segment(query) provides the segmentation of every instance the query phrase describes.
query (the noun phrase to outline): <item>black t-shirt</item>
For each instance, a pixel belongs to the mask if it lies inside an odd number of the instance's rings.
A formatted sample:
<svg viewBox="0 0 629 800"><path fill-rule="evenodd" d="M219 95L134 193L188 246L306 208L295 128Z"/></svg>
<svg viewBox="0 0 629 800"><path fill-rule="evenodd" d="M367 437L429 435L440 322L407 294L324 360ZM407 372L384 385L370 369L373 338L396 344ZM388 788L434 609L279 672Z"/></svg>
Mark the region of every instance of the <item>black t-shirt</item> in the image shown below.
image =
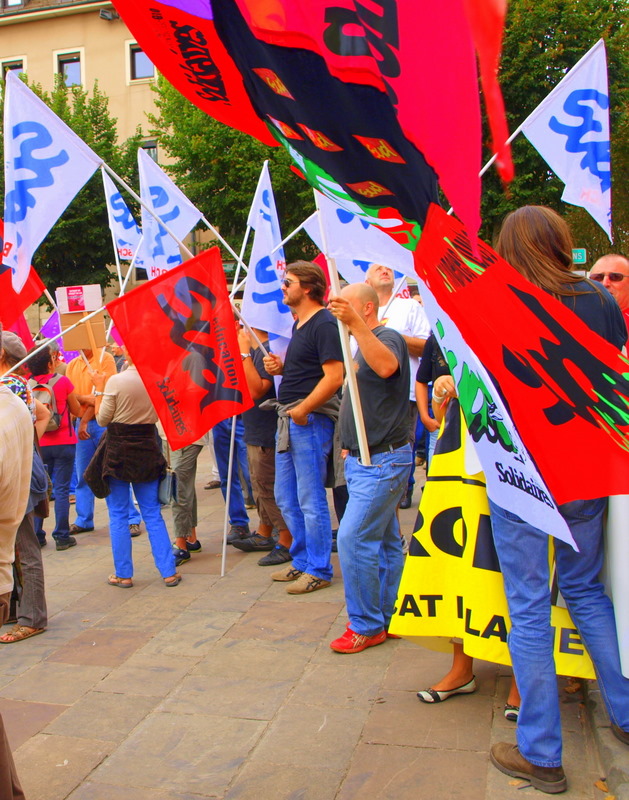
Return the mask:
<svg viewBox="0 0 629 800"><path fill-rule="evenodd" d="M279 390L278 399L283 404L302 399L309 395L324 375L322 365L329 360L343 361L338 325L332 314L323 308L300 327L295 323L285 359L282 380Z"/></svg>
<svg viewBox="0 0 629 800"><path fill-rule="evenodd" d="M448 365L438 344L432 332L426 341L423 352L416 375L416 382L427 384L433 383L437 377L450 374Z"/></svg>
<svg viewBox="0 0 629 800"><path fill-rule="evenodd" d="M263 354L260 348L250 348L253 364L261 378L271 381L271 386L269 390L264 396L257 400L252 408L242 414L242 419L244 427L244 440L246 444L271 448L275 446L275 436L277 425L277 414L271 410L260 410L259 405L265 401L276 397L275 388L272 376L267 373L263 364ZM268 351L268 340L262 344Z"/></svg>
<svg viewBox="0 0 629 800"><path fill-rule="evenodd" d="M370 448L383 444L392 444L408 440L408 388L410 380L410 369L407 344L399 333L390 328L379 326L371 332L395 354L399 365L398 370L388 378L381 378L367 364L359 350L356 354L356 360L358 364L357 379L368 443ZM342 399L339 422L342 447L352 450L359 449L349 391L346 390Z"/></svg>

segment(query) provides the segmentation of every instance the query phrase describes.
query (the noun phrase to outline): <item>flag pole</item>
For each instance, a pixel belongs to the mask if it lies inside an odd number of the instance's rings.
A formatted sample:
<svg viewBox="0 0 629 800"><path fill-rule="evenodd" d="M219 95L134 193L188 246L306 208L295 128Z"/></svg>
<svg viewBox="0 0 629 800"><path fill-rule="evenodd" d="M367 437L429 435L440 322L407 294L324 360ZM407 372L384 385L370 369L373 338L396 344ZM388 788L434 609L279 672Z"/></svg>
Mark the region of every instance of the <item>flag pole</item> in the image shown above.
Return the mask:
<svg viewBox="0 0 629 800"><path fill-rule="evenodd" d="M347 383L353 412L362 464L367 467L371 465L369 450L361 404L350 345L348 328L341 320L337 319L345 367ZM329 251L326 232L322 222L322 215L319 213L319 223L325 257L328 263L330 280L334 294L339 295L341 290L335 259L326 255ZM315 189L314 193L317 209L319 209L317 193Z"/></svg>
<svg viewBox="0 0 629 800"><path fill-rule="evenodd" d="M233 461L236 425L236 414L232 419L232 425L230 439L230 445L228 463L228 470L226 491L225 500L225 507L222 550L221 573L221 577L224 577L226 568L227 529L229 522L229 503L231 494Z"/></svg>
<svg viewBox="0 0 629 800"><path fill-rule="evenodd" d="M244 255L251 229L251 225L247 225L241 248L240 256L236 266L236 269L233 282L232 283L232 288L230 294L230 298L234 296L236 292L238 287L236 286L238 279L240 271L241 264L244 264L243 259Z"/></svg>
<svg viewBox="0 0 629 800"><path fill-rule="evenodd" d="M404 274L396 286L395 286L390 298L385 307L382 314L382 318L384 318L390 306L395 298L401 287L406 278Z"/></svg>
<svg viewBox="0 0 629 800"><path fill-rule="evenodd" d="M108 222L112 239L112 243L113 247L117 271L120 286L122 286L123 281L119 255L111 215L111 210L109 200L105 189L105 195L108 219ZM104 187L105 185L105 172L102 164L100 168Z"/></svg>
<svg viewBox="0 0 629 800"><path fill-rule="evenodd" d="M77 322L55 335L47 338L44 342L30 353L24 358L12 367L12 370L15 370L23 365L34 355L42 350L52 341L54 341L60 338L70 331L82 324L84 324L104 310L105 310L105 305L95 311L91 312Z"/></svg>
<svg viewBox="0 0 629 800"><path fill-rule="evenodd" d="M271 250L271 255L276 252L295 236L299 232L310 222L314 220L317 216L319 212L318 210L314 212L307 218L289 234L277 245Z"/></svg>

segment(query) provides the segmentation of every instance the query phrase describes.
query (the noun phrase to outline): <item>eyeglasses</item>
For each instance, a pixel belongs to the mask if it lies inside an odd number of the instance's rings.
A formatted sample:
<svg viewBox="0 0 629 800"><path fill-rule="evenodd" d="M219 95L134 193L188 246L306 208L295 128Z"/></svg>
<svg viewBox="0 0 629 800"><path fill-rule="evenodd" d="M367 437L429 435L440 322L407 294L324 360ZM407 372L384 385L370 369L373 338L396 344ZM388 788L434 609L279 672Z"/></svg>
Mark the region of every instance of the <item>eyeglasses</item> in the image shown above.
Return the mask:
<svg viewBox="0 0 629 800"><path fill-rule="evenodd" d="M300 281L298 280L293 280L285 278L282 282L285 287L289 287L291 284L296 283L300 283Z"/></svg>
<svg viewBox="0 0 629 800"><path fill-rule="evenodd" d="M600 273L590 274L589 277L592 280L599 282L603 282L604 278L607 277L609 278L610 282L615 283L619 282L626 278L629 278L629 276L618 272L610 272L608 273Z"/></svg>

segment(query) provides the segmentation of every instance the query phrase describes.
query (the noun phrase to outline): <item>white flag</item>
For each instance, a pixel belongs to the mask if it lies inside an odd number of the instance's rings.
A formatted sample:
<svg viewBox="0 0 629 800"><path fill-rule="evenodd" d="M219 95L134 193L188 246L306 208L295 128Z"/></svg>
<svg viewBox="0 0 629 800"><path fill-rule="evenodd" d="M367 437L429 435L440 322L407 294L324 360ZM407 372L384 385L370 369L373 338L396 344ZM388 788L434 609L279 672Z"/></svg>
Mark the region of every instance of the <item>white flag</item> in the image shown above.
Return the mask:
<svg viewBox="0 0 629 800"><path fill-rule="evenodd" d="M3 264L11 268L13 286L16 292L20 292L28 277L33 254L75 196L103 162L61 119L18 78L13 70L6 73L4 120L5 190Z"/></svg>
<svg viewBox="0 0 629 800"><path fill-rule="evenodd" d="M107 206L109 223L116 243L119 259L132 261L141 238L141 231L126 203L121 193L106 173L102 170L102 175ZM141 260L136 259L136 267L143 266Z"/></svg>
<svg viewBox="0 0 629 800"><path fill-rule="evenodd" d="M138 161L141 198L168 227L179 240L183 240L201 219L202 214L188 199L143 148L138 149ZM143 239L142 252L145 268L150 279L159 275L182 263L182 259L178 245L162 225L161 226L143 205L141 214Z"/></svg>
<svg viewBox="0 0 629 800"><path fill-rule="evenodd" d="M610 150L609 98L605 44L601 39L568 73L521 126L522 131L565 185L562 198L565 202L582 207L596 220L611 240L611 173Z"/></svg>
<svg viewBox="0 0 629 800"><path fill-rule="evenodd" d="M283 337L290 337L293 324L293 318L289 308L284 304L281 283L284 276L286 263L282 247L272 253L282 239L268 167L268 162L264 162L247 223L255 232L248 273L243 295L242 314L249 325Z"/></svg>
<svg viewBox="0 0 629 800"><path fill-rule="evenodd" d="M571 533L541 475L521 439L505 405L482 364L464 340L454 322L440 307L425 283L418 278L422 298L433 331L450 367L458 392L470 436L487 481L487 494L491 500L547 534L575 546ZM477 467L469 465L470 474L479 471Z"/></svg>
<svg viewBox="0 0 629 800"><path fill-rule="evenodd" d="M338 273L349 283L365 282L367 272L371 263L380 263L393 269L396 287L399 286L396 296L409 298L410 294L405 280L400 285L400 279L405 275L418 279L414 270L412 253L398 244L387 234L383 233L361 217L340 206L318 192L317 197L319 212L311 216L304 224L304 229L319 250L335 260ZM328 252L326 253L318 215L321 214L325 233Z"/></svg>

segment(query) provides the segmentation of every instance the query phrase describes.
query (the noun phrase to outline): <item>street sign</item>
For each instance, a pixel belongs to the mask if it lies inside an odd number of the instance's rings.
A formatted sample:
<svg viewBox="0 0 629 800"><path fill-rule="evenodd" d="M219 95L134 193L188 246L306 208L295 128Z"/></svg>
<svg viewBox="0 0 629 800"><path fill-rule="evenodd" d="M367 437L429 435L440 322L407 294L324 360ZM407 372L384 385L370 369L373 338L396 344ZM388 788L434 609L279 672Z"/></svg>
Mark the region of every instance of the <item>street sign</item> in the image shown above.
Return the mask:
<svg viewBox="0 0 629 800"><path fill-rule="evenodd" d="M576 248L572 250L573 262L575 265L580 264L585 264L587 261L587 252L585 248Z"/></svg>

